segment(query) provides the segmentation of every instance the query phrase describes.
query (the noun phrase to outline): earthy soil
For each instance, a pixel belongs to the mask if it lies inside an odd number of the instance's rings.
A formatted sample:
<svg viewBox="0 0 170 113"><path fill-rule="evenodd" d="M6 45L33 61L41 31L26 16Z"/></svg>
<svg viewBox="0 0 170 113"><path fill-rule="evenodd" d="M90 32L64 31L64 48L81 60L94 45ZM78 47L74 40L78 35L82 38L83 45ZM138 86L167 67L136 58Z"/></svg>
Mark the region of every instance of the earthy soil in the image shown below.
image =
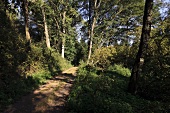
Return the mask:
<svg viewBox="0 0 170 113"><path fill-rule="evenodd" d="M73 84L76 73L77 67L73 67L69 69L61 73L63 74L56 76L50 80L47 81L47 83L41 86L30 94L27 95L23 97L17 102L9 107L4 113L66 113L65 106L65 104L71 88Z"/></svg>

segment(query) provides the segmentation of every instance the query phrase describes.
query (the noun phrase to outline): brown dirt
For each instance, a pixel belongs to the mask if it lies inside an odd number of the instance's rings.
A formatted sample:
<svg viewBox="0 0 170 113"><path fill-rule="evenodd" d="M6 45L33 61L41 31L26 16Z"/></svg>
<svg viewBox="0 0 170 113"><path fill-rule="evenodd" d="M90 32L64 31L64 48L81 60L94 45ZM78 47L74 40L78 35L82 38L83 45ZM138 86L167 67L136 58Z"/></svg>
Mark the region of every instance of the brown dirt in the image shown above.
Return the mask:
<svg viewBox="0 0 170 113"><path fill-rule="evenodd" d="M30 94L21 98L19 101L12 105L8 107L8 109L3 113L66 113L65 108L64 110L65 104L71 88L73 84L77 68L78 67L73 67L65 71L63 71L61 75L56 76L52 79L47 81L47 83L41 86Z"/></svg>

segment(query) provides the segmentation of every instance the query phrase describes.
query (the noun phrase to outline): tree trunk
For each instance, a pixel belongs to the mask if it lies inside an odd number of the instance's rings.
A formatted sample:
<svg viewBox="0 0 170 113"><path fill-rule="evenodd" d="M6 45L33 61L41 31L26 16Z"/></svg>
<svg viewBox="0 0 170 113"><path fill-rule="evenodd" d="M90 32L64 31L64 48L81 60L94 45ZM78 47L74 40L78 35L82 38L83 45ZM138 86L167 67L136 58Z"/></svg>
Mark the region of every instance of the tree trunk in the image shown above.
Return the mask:
<svg viewBox="0 0 170 113"><path fill-rule="evenodd" d="M66 34L65 29L65 23L66 15L66 11L63 12L62 26L62 35L63 33L62 38L62 57L64 58L65 44L65 32Z"/></svg>
<svg viewBox="0 0 170 113"><path fill-rule="evenodd" d="M30 46L31 40L29 31L29 27L28 16L28 4L27 0L23 0L23 5L24 17L25 25L25 29L26 39Z"/></svg>
<svg viewBox="0 0 170 113"><path fill-rule="evenodd" d="M142 68L144 61L144 52L146 52L147 46L147 42L150 36L151 26L151 12L153 5L153 0L146 0L145 5L145 7L143 19L143 25L141 37L140 41L139 48L138 52L136 56L135 63L134 63L131 75L129 84L128 89L128 90L131 94L135 94L137 93L138 81L138 80L140 76L140 72Z"/></svg>
<svg viewBox="0 0 170 113"><path fill-rule="evenodd" d="M88 25L88 33L89 37L88 35L89 41L88 47L89 45L88 49L88 53L87 64L89 64L89 62L91 55L92 42L91 37L91 11L92 13L91 8L91 1L89 0L89 8L88 6L89 10L88 18L89 16Z"/></svg>
<svg viewBox="0 0 170 113"><path fill-rule="evenodd" d="M89 1L89 46L88 55L87 64L89 64L89 61L91 57L92 52L93 40L94 31L97 15L97 10L96 12L97 8L99 8L101 1L102 0L97 1L99 0L95 0L94 3L94 12L93 19L91 22L90 17L91 19L92 8L91 4L92 5L90 0ZM98 6L97 4L98 2ZM91 23L92 21L92 24Z"/></svg>
<svg viewBox="0 0 170 113"><path fill-rule="evenodd" d="M44 32L46 39L46 45L49 50L51 48L50 43L49 35L48 30L48 28L46 20L45 12L43 7L41 8L42 10L43 19L44 25Z"/></svg>
<svg viewBox="0 0 170 113"><path fill-rule="evenodd" d="M93 21L91 28L89 39L89 50L88 57L87 64L89 64L89 61L91 57L92 51L93 41L93 37L95 25L96 21L96 17L94 17L92 21Z"/></svg>

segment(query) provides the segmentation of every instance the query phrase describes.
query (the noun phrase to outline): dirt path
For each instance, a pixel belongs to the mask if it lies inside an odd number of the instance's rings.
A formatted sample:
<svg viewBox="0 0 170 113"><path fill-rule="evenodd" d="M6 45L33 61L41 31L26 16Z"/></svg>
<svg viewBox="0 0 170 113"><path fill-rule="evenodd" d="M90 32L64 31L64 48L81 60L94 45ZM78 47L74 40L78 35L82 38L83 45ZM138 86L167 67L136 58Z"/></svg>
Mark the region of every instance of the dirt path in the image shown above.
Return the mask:
<svg viewBox="0 0 170 113"><path fill-rule="evenodd" d="M65 103L70 91L70 87L71 88L74 81L75 75L77 68L78 67L73 67L65 71L60 75L59 75L52 79L47 81L47 83L41 86L36 90L32 93L22 98L21 99L21 100L17 102L13 105L9 106L9 108L3 113L63 113L67 112L64 109Z"/></svg>

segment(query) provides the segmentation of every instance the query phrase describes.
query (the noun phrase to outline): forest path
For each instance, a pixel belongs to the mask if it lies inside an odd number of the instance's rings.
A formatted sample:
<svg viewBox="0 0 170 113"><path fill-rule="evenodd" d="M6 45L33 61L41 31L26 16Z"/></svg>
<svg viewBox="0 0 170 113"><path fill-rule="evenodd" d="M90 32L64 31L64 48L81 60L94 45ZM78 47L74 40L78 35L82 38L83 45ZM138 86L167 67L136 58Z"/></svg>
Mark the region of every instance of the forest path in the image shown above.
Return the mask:
<svg viewBox="0 0 170 113"><path fill-rule="evenodd" d="M65 113L66 111L64 110L65 104L71 88L73 84L75 76L76 76L77 67L73 67L65 71L63 71L61 75L56 76L50 80L47 80L47 83L41 86L30 94L23 97L17 102L9 107L4 113Z"/></svg>

